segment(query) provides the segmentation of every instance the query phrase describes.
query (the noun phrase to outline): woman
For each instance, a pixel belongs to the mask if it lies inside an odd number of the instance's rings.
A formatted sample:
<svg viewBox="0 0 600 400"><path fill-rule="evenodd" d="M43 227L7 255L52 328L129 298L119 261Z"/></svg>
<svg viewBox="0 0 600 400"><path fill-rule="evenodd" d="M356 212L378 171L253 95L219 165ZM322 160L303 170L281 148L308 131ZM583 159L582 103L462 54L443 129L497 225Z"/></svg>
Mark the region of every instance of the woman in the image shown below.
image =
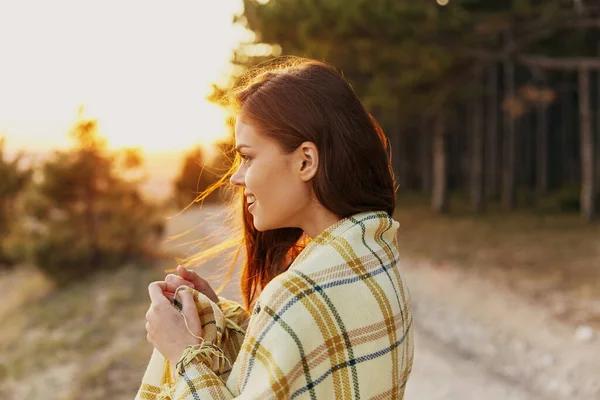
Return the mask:
<svg viewBox="0 0 600 400"><path fill-rule="evenodd" d="M401 275L396 237L398 223L392 219L395 207L395 186L384 133L360 102L351 87L333 67L320 62L304 60L258 74L235 94L239 110L234 133L238 158L229 182L238 188L242 198L244 233L242 243L246 250L241 286L246 308L218 297L203 278L180 266L177 275L169 275L164 282L154 282L148 287L152 303L146 316L148 339L156 347L137 399L165 399L378 398L402 399L413 360L412 320L409 294ZM174 292L179 312L164 292Z"/></svg>

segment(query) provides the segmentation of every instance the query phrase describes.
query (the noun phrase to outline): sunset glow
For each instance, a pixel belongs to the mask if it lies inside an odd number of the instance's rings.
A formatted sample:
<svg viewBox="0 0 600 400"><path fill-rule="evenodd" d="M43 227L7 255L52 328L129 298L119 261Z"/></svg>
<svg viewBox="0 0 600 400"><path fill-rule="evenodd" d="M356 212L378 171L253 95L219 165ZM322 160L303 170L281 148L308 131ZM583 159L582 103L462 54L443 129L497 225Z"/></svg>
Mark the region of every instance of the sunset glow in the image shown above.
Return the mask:
<svg viewBox="0 0 600 400"><path fill-rule="evenodd" d="M205 99L213 82L223 81L228 75L228 65L232 48L248 34L231 24L233 15L241 10L241 2L237 0L205 1L95 1L73 0L48 1L2 0L0 8L0 136L7 136L7 147L40 150L64 146L70 143L66 133L76 120L79 107L84 106L86 117L98 120L100 129L112 147L133 146L149 150L169 150L189 148L197 143L207 144L225 135L223 111Z"/></svg>

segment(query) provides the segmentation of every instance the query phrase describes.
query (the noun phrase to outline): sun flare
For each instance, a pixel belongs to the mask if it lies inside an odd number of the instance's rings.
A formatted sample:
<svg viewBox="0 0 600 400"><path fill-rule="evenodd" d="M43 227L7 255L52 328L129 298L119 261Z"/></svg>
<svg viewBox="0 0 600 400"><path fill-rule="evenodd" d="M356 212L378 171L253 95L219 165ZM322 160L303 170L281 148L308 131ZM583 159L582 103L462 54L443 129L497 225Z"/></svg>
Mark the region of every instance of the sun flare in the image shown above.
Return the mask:
<svg viewBox="0 0 600 400"><path fill-rule="evenodd" d="M121 2L100 2L80 0L58 0L53 2L40 1L4 2L0 5L0 52L3 60L0 69L0 136L7 136L7 146L25 149L45 150L68 145L68 130L76 121L79 107L84 107L84 117L98 120L100 133L106 137L111 147L139 147L151 151L186 149L197 144L208 145L227 135L224 111L205 100L212 83L222 81L227 77L231 51L248 33L231 23L233 14L241 12L241 0L210 2L195 1L161 2L133 1Z"/></svg>
<svg viewBox="0 0 600 400"><path fill-rule="evenodd" d="M153 115L144 115L145 111L152 108L150 106L144 107L140 105L132 110L122 113L110 106L105 108L86 107L84 116L98 120L100 133L106 138L110 146L115 148L128 147L141 147L146 150L152 151L186 149L198 144L207 147L226 137L229 133L224 122L226 117L225 111L216 105L205 101L198 101L197 104L190 104L189 109L185 110L180 108L170 109L166 105Z"/></svg>

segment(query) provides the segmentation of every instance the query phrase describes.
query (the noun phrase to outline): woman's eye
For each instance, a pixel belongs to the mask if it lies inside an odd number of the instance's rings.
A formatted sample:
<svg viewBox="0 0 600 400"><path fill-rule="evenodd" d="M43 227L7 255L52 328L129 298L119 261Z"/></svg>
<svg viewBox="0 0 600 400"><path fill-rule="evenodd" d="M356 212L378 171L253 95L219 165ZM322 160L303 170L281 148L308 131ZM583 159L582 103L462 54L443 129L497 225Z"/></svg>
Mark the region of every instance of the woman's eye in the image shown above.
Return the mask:
<svg viewBox="0 0 600 400"><path fill-rule="evenodd" d="M245 155L241 154L243 155L240 155L243 161L243 163L248 164L251 159L249 156Z"/></svg>

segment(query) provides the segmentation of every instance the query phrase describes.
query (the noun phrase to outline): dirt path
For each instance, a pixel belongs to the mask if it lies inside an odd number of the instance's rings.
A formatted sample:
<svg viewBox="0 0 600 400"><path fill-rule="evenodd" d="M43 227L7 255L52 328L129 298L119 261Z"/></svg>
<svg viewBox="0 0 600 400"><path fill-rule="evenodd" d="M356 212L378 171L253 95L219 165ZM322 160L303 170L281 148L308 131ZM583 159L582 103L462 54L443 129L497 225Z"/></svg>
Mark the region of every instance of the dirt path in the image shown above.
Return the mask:
<svg viewBox="0 0 600 400"><path fill-rule="evenodd" d="M452 345L444 344L439 339L417 329L415 351L416 358L405 396L406 400L417 400L421 399L434 400L460 400L477 399L498 400L502 399L523 400L537 400L542 398L533 394L517 382L509 380L486 368L482 368L478 362L467 355L456 351Z"/></svg>
<svg viewBox="0 0 600 400"><path fill-rule="evenodd" d="M503 285L484 276L467 275L463 269L449 267L439 268L424 262L405 261L403 269L411 289L415 322L417 328L414 373L409 383L407 399L572 399L591 400L600 398L600 381L597 376L600 369L600 342L597 337L584 341L575 337L576 328L552 319L551 313L528 300L508 291Z"/></svg>

